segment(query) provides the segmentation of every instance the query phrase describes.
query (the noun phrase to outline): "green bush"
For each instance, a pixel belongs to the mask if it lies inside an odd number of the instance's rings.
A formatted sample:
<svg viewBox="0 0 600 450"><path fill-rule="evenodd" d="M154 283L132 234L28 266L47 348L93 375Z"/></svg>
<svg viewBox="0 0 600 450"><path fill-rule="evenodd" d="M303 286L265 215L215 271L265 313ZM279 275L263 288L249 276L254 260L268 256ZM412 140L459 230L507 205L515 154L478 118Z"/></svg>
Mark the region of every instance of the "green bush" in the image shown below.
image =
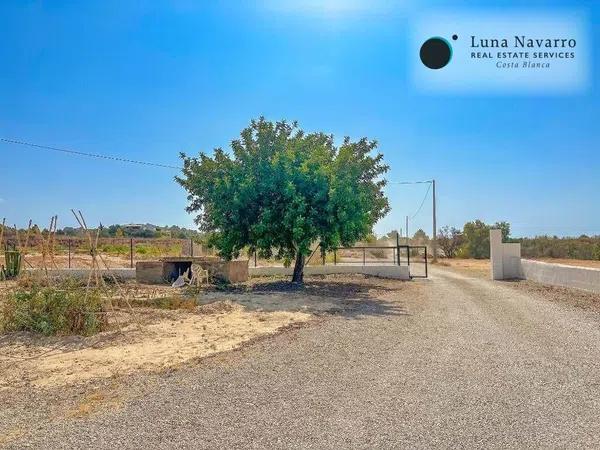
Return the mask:
<svg viewBox="0 0 600 450"><path fill-rule="evenodd" d="M135 243L134 250L137 255L149 256L150 257L155 257L171 255L180 255L182 248L181 244L163 245L162 246L153 244L139 243Z"/></svg>
<svg viewBox="0 0 600 450"><path fill-rule="evenodd" d="M27 331L51 335L65 335L74 334L89 335L104 330L107 325L106 311L103 305L100 291L96 289L89 289L86 297L86 288L75 280L63 280L52 286L48 286L41 280L30 280L26 283L19 284L14 290L4 294L0 302L0 330L4 332L19 331Z"/></svg>
<svg viewBox="0 0 600 450"><path fill-rule="evenodd" d="M111 255L128 255L130 252L130 246L127 244L102 244L98 246L98 250L103 253Z"/></svg>

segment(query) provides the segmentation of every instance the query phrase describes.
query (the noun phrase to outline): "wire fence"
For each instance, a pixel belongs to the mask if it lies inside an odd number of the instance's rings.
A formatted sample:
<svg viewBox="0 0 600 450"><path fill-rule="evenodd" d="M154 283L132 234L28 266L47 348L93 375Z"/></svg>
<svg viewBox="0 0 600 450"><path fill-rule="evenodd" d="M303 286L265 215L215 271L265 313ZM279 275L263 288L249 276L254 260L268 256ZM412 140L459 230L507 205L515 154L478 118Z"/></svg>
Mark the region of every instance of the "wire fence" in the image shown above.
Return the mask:
<svg viewBox="0 0 600 450"><path fill-rule="evenodd" d="M98 238L97 250L112 268L134 268L136 262L146 260L172 256L200 256L207 253L207 249L191 239L157 238ZM57 268L87 268L92 266L91 246L88 239L79 237L55 236L52 241L51 248L47 248L47 242L43 241L46 237L39 234L31 235L26 239L24 236L18 237L14 234L5 236L5 249L18 248L24 253L24 267L35 268L41 268L45 264L49 267L54 264Z"/></svg>

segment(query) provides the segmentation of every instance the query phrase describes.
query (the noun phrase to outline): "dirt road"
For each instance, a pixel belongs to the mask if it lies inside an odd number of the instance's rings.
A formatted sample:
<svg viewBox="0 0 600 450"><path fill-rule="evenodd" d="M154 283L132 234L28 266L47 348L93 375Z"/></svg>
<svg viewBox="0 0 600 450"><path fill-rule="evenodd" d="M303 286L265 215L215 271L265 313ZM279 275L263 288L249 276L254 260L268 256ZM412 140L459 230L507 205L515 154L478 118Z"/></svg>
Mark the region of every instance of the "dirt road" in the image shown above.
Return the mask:
<svg viewBox="0 0 600 450"><path fill-rule="evenodd" d="M170 374L131 380L128 397L120 407L79 419L59 419L41 425L10 444L21 449L26 441L34 447L55 448L351 448L598 448L600 444L600 319L597 313L546 299L510 283L494 282L434 268L431 279L413 282L399 297L380 304L368 303L351 315L341 315L318 324L279 335L272 338Z"/></svg>

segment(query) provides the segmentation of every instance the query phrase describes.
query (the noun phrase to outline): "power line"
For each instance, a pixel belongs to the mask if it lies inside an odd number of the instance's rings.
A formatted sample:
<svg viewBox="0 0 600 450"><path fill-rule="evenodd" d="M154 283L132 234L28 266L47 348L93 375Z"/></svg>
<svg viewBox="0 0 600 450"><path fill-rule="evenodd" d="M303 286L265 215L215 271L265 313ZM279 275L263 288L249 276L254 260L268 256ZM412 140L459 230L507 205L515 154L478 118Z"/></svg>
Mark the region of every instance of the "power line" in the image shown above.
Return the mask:
<svg viewBox="0 0 600 450"><path fill-rule="evenodd" d="M421 210L423 206L431 188L432 184L429 184L428 188L419 207L415 213L411 216L411 220L415 218L416 216Z"/></svg>
<svg viewBox="0 0 600 450"><path fill-rule="evenodd" d="M73 150L42 145L21 141L3 138L0 138L0 141L13 144L35 148L48 150L70 154L95 158L142 165L158 167L178 170L182 170L182 167L164 164L145 161L135 160L120 157L98 154L89 153Z"/></svg>
<svg viewBox="0 0 600 450"><path fill-rule="evenodd" d="M388 184L409 185L414 184L427 184L425 183L431 184L432 182L432 180L424 180L422 181L388 181Z"/></svg>
<svg viewBox="0 0 600 450"><path fill-rule="evenodd" d="M95 158L142 165L180 170L184 169L180 166L176 166L146 161L136 160L107 155L89 153L76 150L48 146L17 140L4 138L0 138L0 141L13 144L35 148L48 150L70 154ZM387 181L388 184L406 185L432 183L431 179L421 181Z"/></svg>

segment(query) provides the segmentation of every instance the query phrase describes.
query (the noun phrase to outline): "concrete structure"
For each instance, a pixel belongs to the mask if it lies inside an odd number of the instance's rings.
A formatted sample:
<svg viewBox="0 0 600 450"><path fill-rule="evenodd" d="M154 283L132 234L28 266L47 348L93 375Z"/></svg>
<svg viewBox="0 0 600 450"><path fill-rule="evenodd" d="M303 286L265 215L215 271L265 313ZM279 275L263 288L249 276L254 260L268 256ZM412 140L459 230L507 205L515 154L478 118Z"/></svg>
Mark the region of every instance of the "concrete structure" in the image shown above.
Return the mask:
<svg viewBox="0 0 600 450"><path fill-rule="evenodd" d="M158 284L164 283L172 281L180 275L184 273L191 267L193 263L199 264L204 269L208 270L210 277L232 283L245 282L248 278L248 260L243 260L227 261L221 260L217 257L207 256L201 256L197 257L171 257L163 258L158 261L141 261L136 263L136 280L141 283Z"/></svg>
<svg viewBox="0 0 600 450"><path fill-rule="evenodd" d="M600 293L600 269L588 268L543 262L525 259L521 259L520 244L516 243L502 243L501 230L490 230L490 250L492 279L498 280L519 278L550 285L575 288Z"/></svg>
<svg viewBox="0 0 600 450"><path fill-rule="evenodd" d="M410 280L409 266L398 266L394 265L384 266L365 266L335 265L331 266L327 265L325 266L306 266L304 270L304 275L319 275L342 274L362 274L386 278L405 280ZM283 267L249 267L249 273L251 277L268 276L291 276L293 271L292 267L287 268Z"/></svg>
<svg viewBox="0 0 600 450"><path fill-rule="evenodd" d="M153 284L164 283L167 281L167 277L163 273L163 263L160 261L136 261L135 276L137 283Z"/></svg>
<svg viewBox="0 0 600 450"><path fill-rule="evenodd" d="M521 266L521 248L520 243L502 243L502 237L501 230L493 228L490 232L490 248L491 270L491 275L493 280L513 279L523 277Z"/></svg>
<svg viewBox="0 0 600 450"><path fill-rule="evenodd" d="M199 256L203 255L204 251L202 245L193 241L192 239L188 239L183 242L182 247L181 256Z"/></svg>
<svg viewBox="0 0 600 450"><path fill-rule="evenodd" d="M232 283L244 282L248 280L249 276L248 260L240 260L226 261L218 259L207 263L203 263L202 265L204 269L208 270L210 277L220 279Z"/></svg>
<svg viewBox="0 0 600 450"><path fill-rule="evenodd" d="M600 269L571 266L562 264L557 264L523 259L521 262L523 278L545 284L582 289L593 292L600 293Z"/></svg>

